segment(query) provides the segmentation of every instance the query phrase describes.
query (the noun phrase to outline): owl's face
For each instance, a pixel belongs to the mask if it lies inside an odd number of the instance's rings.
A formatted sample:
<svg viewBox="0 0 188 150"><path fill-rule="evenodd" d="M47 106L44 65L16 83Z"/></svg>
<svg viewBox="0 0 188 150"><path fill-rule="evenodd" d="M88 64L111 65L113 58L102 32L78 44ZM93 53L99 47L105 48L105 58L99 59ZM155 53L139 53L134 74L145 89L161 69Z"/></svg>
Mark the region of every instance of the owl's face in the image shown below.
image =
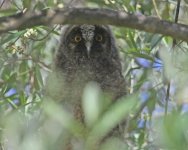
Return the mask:
<svg viewBox="0 0 188 150"><path fill-rule="evenodd" d="M64 47L63 49L66 54L66 55L79 57L83 59L90 59L102 56L107 56L111 55L112 51L111 44L112 46L113 40L109 27L105 26L93 25L89 25L83 24L85 25L73 25L66 28L65 29L63 37L63 39L62 39L64 43L63 45Z"/></svg>

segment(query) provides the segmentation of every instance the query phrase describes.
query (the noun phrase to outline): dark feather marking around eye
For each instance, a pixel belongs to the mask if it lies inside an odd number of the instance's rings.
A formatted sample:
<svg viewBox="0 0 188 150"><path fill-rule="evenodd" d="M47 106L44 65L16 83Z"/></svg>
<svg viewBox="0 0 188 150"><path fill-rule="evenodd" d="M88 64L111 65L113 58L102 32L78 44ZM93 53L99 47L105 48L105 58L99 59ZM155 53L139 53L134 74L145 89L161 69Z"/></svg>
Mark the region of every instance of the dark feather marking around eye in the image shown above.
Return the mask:
<svg viewBox="0 0 188 150"><path fill-rule="evenodd" d="M77 43L81 41L82 39L81 33L79 29L80 28L76 28L74 29L69 33L68 38L67 38L69 42L73 42Z"/></svg>

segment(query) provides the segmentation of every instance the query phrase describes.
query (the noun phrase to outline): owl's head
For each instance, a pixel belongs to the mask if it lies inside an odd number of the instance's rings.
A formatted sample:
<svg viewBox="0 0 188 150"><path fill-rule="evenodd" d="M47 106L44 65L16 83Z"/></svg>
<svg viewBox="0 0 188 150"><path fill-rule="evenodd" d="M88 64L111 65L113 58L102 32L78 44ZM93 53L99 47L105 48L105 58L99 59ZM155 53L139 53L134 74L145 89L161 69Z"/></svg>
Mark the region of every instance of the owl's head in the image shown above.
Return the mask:
<svg viewBox="0 0 188 150"><path fill-rule="evenodd" d="M85 24L83 25L69 25L64 27L63 30L60 48L62 50L63 54L69 56L67 57L74 56L81 57L87 59L94 58L102 56L110 56L115 54L116 56L116 49L113 35L109 27L108 26L100 25L89 25Z"/></svg>

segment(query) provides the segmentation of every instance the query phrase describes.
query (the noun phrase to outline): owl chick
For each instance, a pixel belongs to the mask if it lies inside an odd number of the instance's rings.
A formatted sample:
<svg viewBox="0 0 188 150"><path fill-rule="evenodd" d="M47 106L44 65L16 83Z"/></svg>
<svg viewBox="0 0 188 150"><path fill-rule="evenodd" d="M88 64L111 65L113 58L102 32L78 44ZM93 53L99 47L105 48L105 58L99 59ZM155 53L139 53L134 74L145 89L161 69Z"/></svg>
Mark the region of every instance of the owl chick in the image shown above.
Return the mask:
<svg viewBox="0 0 188 150"><path fill-rule="evenodd" d="M89 25L85 24L83 25L68 25L63 27L62 35L61 37L60 46L56 54L54 68L55 75L53 79L57 82L52 81L50 85L53 87L52 91L53 99L59 100L64 106L65 104L68 111L72 112L75 118L79 121L84 122L84 115L82 110L81 101L83 90L87 83L92 81L97 83L103 92L109 94L111 98L112 103L117 100L120 96L126 95L126 85L125 80L122 74L122 69L119 56L114 37L109 26L101 25ZM52 86L53 83L56 86Z"/></svg>

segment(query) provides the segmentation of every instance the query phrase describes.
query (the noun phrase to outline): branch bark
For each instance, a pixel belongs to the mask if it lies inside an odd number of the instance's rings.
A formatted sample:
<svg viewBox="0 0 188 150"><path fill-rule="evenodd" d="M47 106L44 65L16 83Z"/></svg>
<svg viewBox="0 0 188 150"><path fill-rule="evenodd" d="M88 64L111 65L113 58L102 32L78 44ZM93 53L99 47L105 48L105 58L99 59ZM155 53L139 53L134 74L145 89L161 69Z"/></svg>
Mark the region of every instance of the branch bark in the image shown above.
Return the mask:
<svg viewBox="0 0 188 150"><path fill-rule="evenodd" d="M0 34L13 30L19 30L39 25L63 24L107 24L135 29L136 29L152 33L157 33L161 34L165 36L170 36L176 39L179 39L188 42L188 26L186 25L171 22L159 19L159 18L137 14L129 14L125 12L121 11L117 11L108 9L86 8L66 8L62 9L56 9L54 10L50 9L35 13L31 12L22 13L11 16L5 17L0 17Z"/></svg>

